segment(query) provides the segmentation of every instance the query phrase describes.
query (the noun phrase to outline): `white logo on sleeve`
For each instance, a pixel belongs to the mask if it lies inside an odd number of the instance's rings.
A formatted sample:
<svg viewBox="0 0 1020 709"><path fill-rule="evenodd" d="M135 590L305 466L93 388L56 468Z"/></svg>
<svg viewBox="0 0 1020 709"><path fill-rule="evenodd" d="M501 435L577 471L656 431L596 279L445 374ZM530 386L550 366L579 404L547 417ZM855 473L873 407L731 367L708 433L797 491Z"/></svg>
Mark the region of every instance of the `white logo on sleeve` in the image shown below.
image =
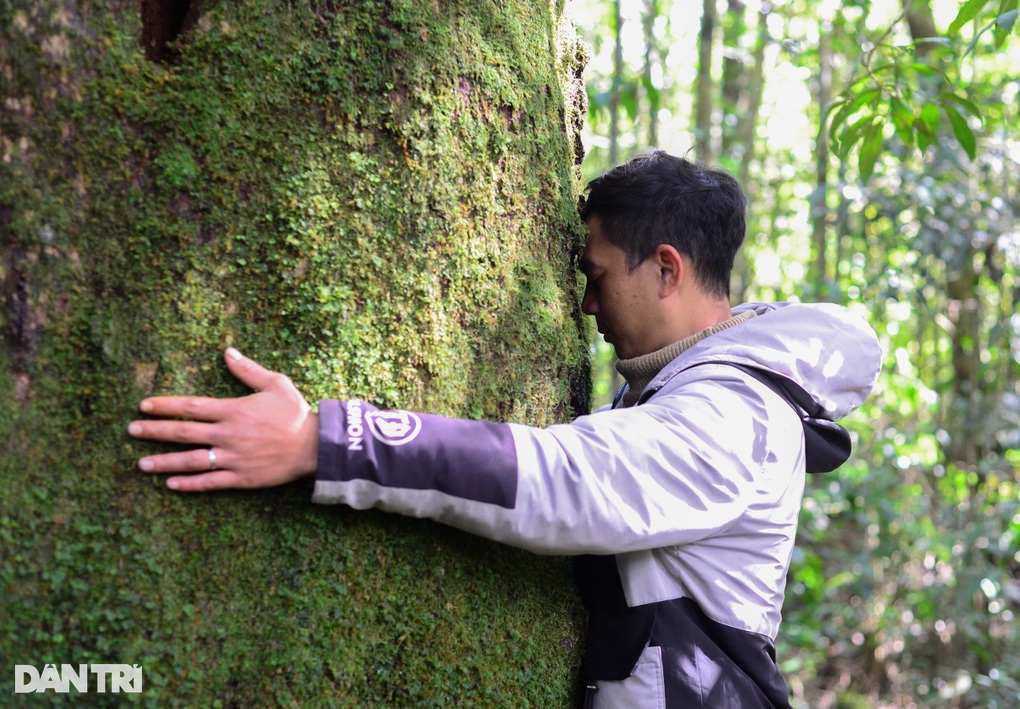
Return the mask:
<svg viewBox="0 0 1020 709"><path fill-rule="evenodd" d="M414 440L422 430L422 423L420 419L415 413L401 410L393 410L391 411L374 411L366 413L364 417L370 431L377 440L387 445L396 446L404 445Z"/></svg>

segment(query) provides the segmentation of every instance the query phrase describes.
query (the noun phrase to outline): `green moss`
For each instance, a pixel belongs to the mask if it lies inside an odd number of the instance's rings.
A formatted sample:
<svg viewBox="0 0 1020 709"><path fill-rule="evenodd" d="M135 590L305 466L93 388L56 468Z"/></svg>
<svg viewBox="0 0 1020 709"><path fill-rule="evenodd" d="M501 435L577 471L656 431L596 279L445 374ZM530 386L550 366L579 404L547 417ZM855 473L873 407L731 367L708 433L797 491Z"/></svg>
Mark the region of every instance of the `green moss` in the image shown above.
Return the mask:
<svg viewBox="0 0 1020 709"><path fill-rule="evenodd" d="M0 287L6 302L0 376L0 438L5 441L0 473L0 668L0 691L10 691L12 664L131 662L145 667L144 705L566 706L577 656L578 612L564 560L539 558L425 522L309 506L307 488L182 499L132 470L135 458L157 447L130 441L122 432L139 398L161 392L239 393L219 362L221 349L231 344L290 375L310 399L359 395L380 404L545 425L587 406L587 354L571 260L582 238L574 210L576 176L561 86L573 73L574 47L564 47L548 2L290 4L261 0L247 3L210 3L167 66L146 61L139 47L140 26L132 8L114 3L73 10L61 3L10 3L0 10L3 109L0 113Z"/></svg>

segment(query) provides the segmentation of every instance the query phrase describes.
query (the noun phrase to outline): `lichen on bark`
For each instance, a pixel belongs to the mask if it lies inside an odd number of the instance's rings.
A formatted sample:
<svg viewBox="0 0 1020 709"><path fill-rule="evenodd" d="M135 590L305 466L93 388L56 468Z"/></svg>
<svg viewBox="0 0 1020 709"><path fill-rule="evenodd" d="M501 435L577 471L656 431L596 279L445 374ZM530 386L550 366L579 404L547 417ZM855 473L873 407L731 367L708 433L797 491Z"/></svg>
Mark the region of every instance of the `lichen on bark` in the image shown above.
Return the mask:
<svg viewBox="0 0 1020 709"><path fill-rule="evenodd" d="M0 428L5 453L0 468L0 665L105 662L141 663L146 674L143 702L357 706L567 706L580 626L565 560L535 557L426 522L309 506L307 487L182 499L134 471L133 460L154 449L122 434L139 398L156 392L237 394L218 357L229 344L290 375L310 400L357 395L383 405L542 425L564 420L588 407L587 348L573 265L582 235L575 205L579 44L561 21L562 5L539 2L208 2L159 63L146 57L135 3L10 2L0 13L0 226L3 329L0 368Z"/></svg>

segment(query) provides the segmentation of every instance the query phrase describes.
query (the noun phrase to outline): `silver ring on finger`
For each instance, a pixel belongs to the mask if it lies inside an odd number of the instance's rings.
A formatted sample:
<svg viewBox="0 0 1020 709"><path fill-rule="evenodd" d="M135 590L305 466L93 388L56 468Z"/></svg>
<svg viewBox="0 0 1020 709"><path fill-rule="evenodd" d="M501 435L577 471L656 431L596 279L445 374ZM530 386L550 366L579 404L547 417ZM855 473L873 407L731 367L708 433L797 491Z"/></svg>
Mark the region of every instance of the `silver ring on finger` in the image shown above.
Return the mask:
<svg viewBox="0 0 1020 709"><path fill-rule="evenodd" d="M218 469L216 454L212 448L207 449L209 464L209 470L214 471Z"/></svg>

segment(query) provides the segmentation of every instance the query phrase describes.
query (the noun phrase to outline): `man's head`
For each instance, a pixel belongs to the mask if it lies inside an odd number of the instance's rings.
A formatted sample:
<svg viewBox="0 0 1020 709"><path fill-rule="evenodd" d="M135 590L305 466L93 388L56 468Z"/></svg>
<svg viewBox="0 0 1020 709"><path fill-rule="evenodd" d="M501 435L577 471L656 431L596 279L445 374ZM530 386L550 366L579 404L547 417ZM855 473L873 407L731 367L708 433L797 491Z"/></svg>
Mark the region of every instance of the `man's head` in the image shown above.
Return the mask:
<svg viewBox="0 0 1020 709"><path fill-rule="evenodd" d="M590 182L580 207L580 215L586 223L598 216L603 236L625 252L629 266L633 269L650 257L661 243L672 246L692 263L695 277L707 294L728 299L730 276L735 256L745 237L745 218L746 200L738 183L732 176L720 170L708 169L661 151L655 151L617 167Z"/></svg>
<svg viewBox="0 0 1020 709"><path fill-rule="evenodd" d="M708 170L660 151L635 159L592 181L579 210L590 231L580 265L587 279L583 311L594 316L600 330L622 359L646 354L729 318L729 278L736 252L745 236L745 199L735 179L720 171Z"/></svg>

